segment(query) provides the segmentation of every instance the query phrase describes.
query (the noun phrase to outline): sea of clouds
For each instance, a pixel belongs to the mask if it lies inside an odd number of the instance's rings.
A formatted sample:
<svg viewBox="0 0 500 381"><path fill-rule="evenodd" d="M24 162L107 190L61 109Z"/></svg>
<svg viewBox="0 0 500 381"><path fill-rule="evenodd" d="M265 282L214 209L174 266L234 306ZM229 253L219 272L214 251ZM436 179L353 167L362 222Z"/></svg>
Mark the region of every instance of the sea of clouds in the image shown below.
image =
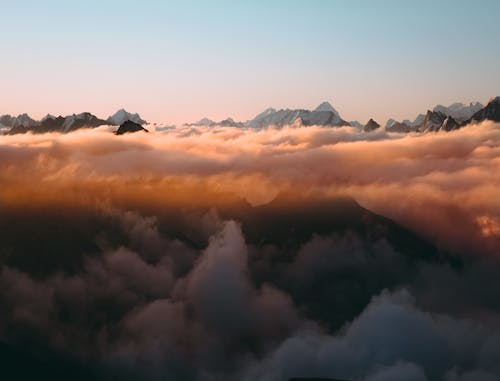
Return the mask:
<svg viewBox="0 0 500 381"><path fill-rule="evenodd" d="M0 310L0 341L36 354L49 352L82 366L98 379L147 380L282 380L302 376L331 377L354 380L496 380L500 378L500 256L500 125L486 122L449 133L415 134L361 133L351 127L335 128L318 127L247 130L232 128L181 128L167 131L116 136L104 130L82 130L67 134L0 136ZM389 218L451 256L453 260L411 260L388 240L368 241L356 232L316 233L295 247L258 242L245 235L245 228L232 209L265 205L284 192L298 199L351 197L366 209Z"/></svg>

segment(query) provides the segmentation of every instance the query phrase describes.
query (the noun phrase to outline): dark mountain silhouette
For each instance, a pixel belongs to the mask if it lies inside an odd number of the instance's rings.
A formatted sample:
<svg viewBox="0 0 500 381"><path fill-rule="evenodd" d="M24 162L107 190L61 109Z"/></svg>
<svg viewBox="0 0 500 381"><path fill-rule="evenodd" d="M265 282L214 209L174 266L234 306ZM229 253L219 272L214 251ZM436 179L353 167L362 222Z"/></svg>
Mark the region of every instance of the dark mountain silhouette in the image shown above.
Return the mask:
<svg viewBox="0 0 500 381"><path fill-rule="evenodd" d="M500 122L500 96L491 99L487 105L483 108L474 114L470 120L466 123L475 122L480 122L486 120L491 120L496 122Z"/></svg>
<svg viewBox="0 0 500 381"><path fill-rule="evenodd" d="M389 132L408 133L409 132L415 131L415 128L403 122L397 122L397 121L386 127L386 130Z"/></svg>
<svg viewBox="0 0 500 381"><path fill-rule="evenodd" d="M380 128L380 124L379 124L375 121L372 119L371 118L363 128L364 133L365 132L368 132L373 131L379 128Z"/></svg>
<svg viewBox="0 0 500 381"><path fill-rule="evenodd" d="M121 124L117 131L116 130L116 135L122 135L128 133L132 133L141 131L148 132L149 132L147 129L143 128L140 124L133 122L129 120Z"/></svg>
<svg viewBox="0 0 500 381"><path fill-rule="evenodd" d="M441 128L441 130L447 131L447 132L455 130L461 127L460 126L460 125L453 117L449 116L443 121Z"/></svg>

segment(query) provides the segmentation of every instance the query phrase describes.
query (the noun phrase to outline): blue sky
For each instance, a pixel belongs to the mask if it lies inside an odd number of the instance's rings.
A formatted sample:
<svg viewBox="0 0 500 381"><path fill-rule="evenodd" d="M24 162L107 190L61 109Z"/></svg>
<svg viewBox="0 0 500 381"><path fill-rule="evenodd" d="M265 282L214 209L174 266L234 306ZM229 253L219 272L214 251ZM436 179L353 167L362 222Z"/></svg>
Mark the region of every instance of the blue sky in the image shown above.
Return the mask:
<svg viewBox="0 0 500 381"><path fill-rule="evenodd" d="M371 116L382 122L389 117L410 118L438 103L482 101L500 93L499 0L456 0L428 1L383 0L193 1L116 0L58 1L1 0L0 5L1 88L0 93L0 114L27 112L38 117L47 113L60 114L87 111L106 116L122 106L151 120L179 122L208 117L220 119L230 116L242 120L250 118L267 107L312 107L324 100L330 101L347 120L358 119L364 122Z"/></svg>

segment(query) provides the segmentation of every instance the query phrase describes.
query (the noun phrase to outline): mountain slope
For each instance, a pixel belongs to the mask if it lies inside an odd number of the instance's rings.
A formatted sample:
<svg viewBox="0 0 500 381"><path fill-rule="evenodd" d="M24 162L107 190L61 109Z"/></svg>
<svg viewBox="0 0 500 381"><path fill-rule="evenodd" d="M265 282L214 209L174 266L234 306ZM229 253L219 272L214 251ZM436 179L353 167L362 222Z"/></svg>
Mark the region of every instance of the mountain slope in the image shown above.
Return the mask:
<svg viewBox="0 0 500 381"><path fill-rule="evenodd" d="M139 132L143 131L144 132L149 132L148 130L144 128L139 124L129 120L128 120L123 123L122 123L118 129L115 133L117 135L121 135L129 133Z"/></svg>
<svg viewBox="0 0 500 381"><path fill-rule="evenodd" d="M491 120L496 122L500 122L500 95L491 99L485 107L475 113L468 122L480 122L486 120Z"/></svg>
<svg viewBox="0 0 500 381"><path fill-rule="evenodd" d="M371 118L363 128L363 131L366 132L370 132L380 128L380 126L377 122L372 119Z"/></svg>
<svg viewBox="0 0 500 381"><path fill-rule="evenodd" d="M472 102L467 105L459 102L456 102L447 107L442 105L438 105L434 107L433 111L442 113L447 116L452 117L456 121L460 123L465 121L469 119L477 112L483 108L482 104L478 102Z"/></svg>

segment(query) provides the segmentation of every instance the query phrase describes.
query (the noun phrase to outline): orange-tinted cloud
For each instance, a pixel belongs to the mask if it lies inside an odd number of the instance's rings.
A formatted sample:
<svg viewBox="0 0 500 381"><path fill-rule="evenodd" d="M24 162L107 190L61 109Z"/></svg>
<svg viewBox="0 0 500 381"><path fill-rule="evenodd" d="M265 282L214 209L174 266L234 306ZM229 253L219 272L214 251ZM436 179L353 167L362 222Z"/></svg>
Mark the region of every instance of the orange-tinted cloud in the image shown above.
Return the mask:
<svg viewBox="0 0 500 381"><path fill-rule="evenodd" d="M3 136L0 140L0 201L10 206L40 203L73 203L77 200L156 204L170 204L197 203L210 205L217 196L219 202L229 194L245 198L252 204L267 203L282 190L302 194L311 192L327 195L348 194L369 209L393 219L431 238L440 244L455 248L476 248L480 251L494 253L500 248L498 221L500 217L500 126L486 121L454 132L419 135L393 135L381 131L363 135L350 128L324 128L320 127L271 129L256 131L227 128L183 128L162 133L134 134L118 137L106 131L84 130L65 135L56 134Z"/></svg>

